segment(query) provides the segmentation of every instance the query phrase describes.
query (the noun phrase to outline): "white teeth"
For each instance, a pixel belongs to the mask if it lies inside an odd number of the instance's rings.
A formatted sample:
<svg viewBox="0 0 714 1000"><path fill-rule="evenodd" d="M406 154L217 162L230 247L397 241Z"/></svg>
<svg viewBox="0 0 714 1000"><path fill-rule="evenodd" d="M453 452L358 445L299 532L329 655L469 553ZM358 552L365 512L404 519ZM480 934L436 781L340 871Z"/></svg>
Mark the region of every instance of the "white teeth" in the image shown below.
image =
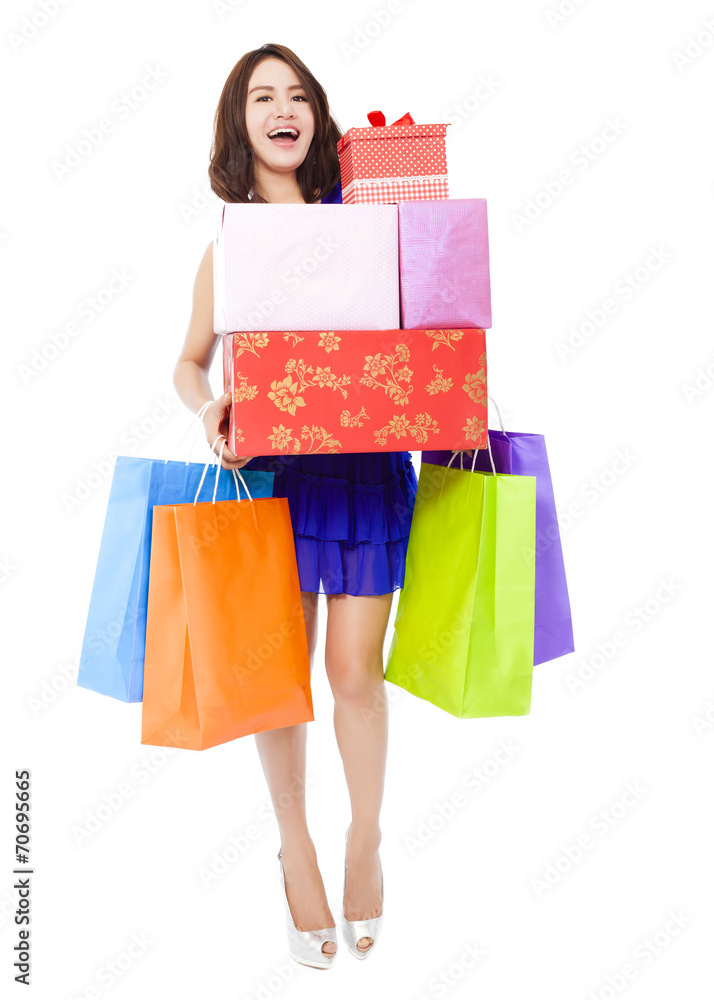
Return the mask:
<svg viewBox="0 0 714 1000"><path fill-rule="evenodd" d="M291 134L297 138L299 134L297 130L293 128L278 128L271 130L268 134L268 138L282 133L290 135Z"/></svg>

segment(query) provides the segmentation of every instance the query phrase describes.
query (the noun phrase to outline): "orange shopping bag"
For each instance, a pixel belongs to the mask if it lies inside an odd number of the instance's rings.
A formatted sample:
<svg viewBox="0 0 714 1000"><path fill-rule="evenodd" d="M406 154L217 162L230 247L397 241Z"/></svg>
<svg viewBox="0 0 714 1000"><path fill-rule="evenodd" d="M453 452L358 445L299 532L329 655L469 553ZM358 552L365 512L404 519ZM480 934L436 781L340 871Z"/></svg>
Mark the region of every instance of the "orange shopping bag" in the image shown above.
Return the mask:
<svg viewBox="0 0 714 1000"><path fill-rule="evenodd" d="M147 616L141 744L201 750L250 734L314 720L310 681L309 656L290 513L287 498L252 498L241 475L249 499L214 502L209 502L154 506ZM216 486L222 465L218 458Z"/></svg>

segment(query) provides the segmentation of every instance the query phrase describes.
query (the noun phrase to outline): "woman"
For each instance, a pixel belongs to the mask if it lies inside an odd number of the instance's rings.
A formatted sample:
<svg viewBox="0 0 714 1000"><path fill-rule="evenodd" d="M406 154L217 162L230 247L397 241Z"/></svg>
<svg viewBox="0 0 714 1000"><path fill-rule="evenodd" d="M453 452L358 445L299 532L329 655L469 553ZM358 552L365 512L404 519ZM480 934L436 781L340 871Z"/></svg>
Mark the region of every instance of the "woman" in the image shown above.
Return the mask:
<svg viewBox="0 0 714 1000"><path fill-rule="evenodd" d="M274 470L274 495L288 497L294 533L311 668L316 646L318 593L325 593L328 611L325 653L326 671L335 702L334 726L350 795L352 821L347 833L342 923L348 948L357 958L365 958L374 947L383 912L379 817L383 795L387 742L387 708L382 653L394 589L403 586L404 563L417 483L410 453L320 454L238 457L224 445L222 467ZM340 174L336 143L342 133L330 113L325 92L299 58L284 45L267 44L242 56L227 80L216 112L214 145L209 173L213 190L223 201L295 204L341 201ZM330 968L336 951L335 923L329 907L305 813L306 723L256 734L257 747L279 823L281 878L285 892L287 925L292 957L305 965ZM178 397L194 412L211 399L203 418L209 444L226 431L230 392L214 401L207 376L220 338L213 335L213 247L209 245L198 268L188 333L173 376ZM330 525L336 510L349 508L350 537L346 539ZM281 127L298 138L270 138ZM302 512L302 531L297 533L298 512Z"/></svg>

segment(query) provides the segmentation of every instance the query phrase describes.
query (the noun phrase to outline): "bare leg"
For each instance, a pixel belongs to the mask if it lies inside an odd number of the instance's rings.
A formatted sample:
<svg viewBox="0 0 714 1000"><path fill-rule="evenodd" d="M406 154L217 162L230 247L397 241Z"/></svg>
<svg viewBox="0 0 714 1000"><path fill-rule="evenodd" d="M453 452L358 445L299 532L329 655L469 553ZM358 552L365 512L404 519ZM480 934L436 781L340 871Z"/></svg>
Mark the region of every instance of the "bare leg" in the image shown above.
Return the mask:
<svg viewBox="0 0 714 1000"><path fill-rule="evenodd" d="M318 867L315 848L307 826L305 802L307 723L255 734L256 744L270 792L279 826L286 890L292 916L298 930L315 930L333 926L335 922L330 911L322 878ZM310 657L310 671L312 669L317 638L318 616L318 594L309 592L301 592ZM334 942L324 942L322 950L325 954L332 954L336 949Z"/></svg>
<svg viewBox="0 0 714 1000"><path fill-rule="evenodd" d="M327 675L335 699L334 726L350 795L352 819L346 847L347 877L345 897L345 915L349 920L366 919L381 915L381 866L378 851L381 840L379 817L383 797L388 737L388 705L384 681L383 648L393 593L375 596L327 595L328 615L325 657ZM360 950L368 950L373 940L365 936L356 943Z"/></svg>

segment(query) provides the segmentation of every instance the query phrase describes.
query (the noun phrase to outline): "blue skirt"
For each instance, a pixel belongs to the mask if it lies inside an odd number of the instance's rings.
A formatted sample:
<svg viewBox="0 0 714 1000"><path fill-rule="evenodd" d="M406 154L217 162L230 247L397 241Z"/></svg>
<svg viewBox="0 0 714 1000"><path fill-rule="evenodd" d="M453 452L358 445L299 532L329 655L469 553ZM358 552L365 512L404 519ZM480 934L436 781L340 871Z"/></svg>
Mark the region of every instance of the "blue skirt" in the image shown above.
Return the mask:
<svg viewBox="0 0 714 1000"><path fill-rule="evenodd" d="M403 587L406 553L417 487L417 479L409 451L382 453L322 453L299 455L255 456L245 465L244 469L262 469L274 472L274 497L287 497L293 529L301 591L327 594L378 595Z"/></svg>

